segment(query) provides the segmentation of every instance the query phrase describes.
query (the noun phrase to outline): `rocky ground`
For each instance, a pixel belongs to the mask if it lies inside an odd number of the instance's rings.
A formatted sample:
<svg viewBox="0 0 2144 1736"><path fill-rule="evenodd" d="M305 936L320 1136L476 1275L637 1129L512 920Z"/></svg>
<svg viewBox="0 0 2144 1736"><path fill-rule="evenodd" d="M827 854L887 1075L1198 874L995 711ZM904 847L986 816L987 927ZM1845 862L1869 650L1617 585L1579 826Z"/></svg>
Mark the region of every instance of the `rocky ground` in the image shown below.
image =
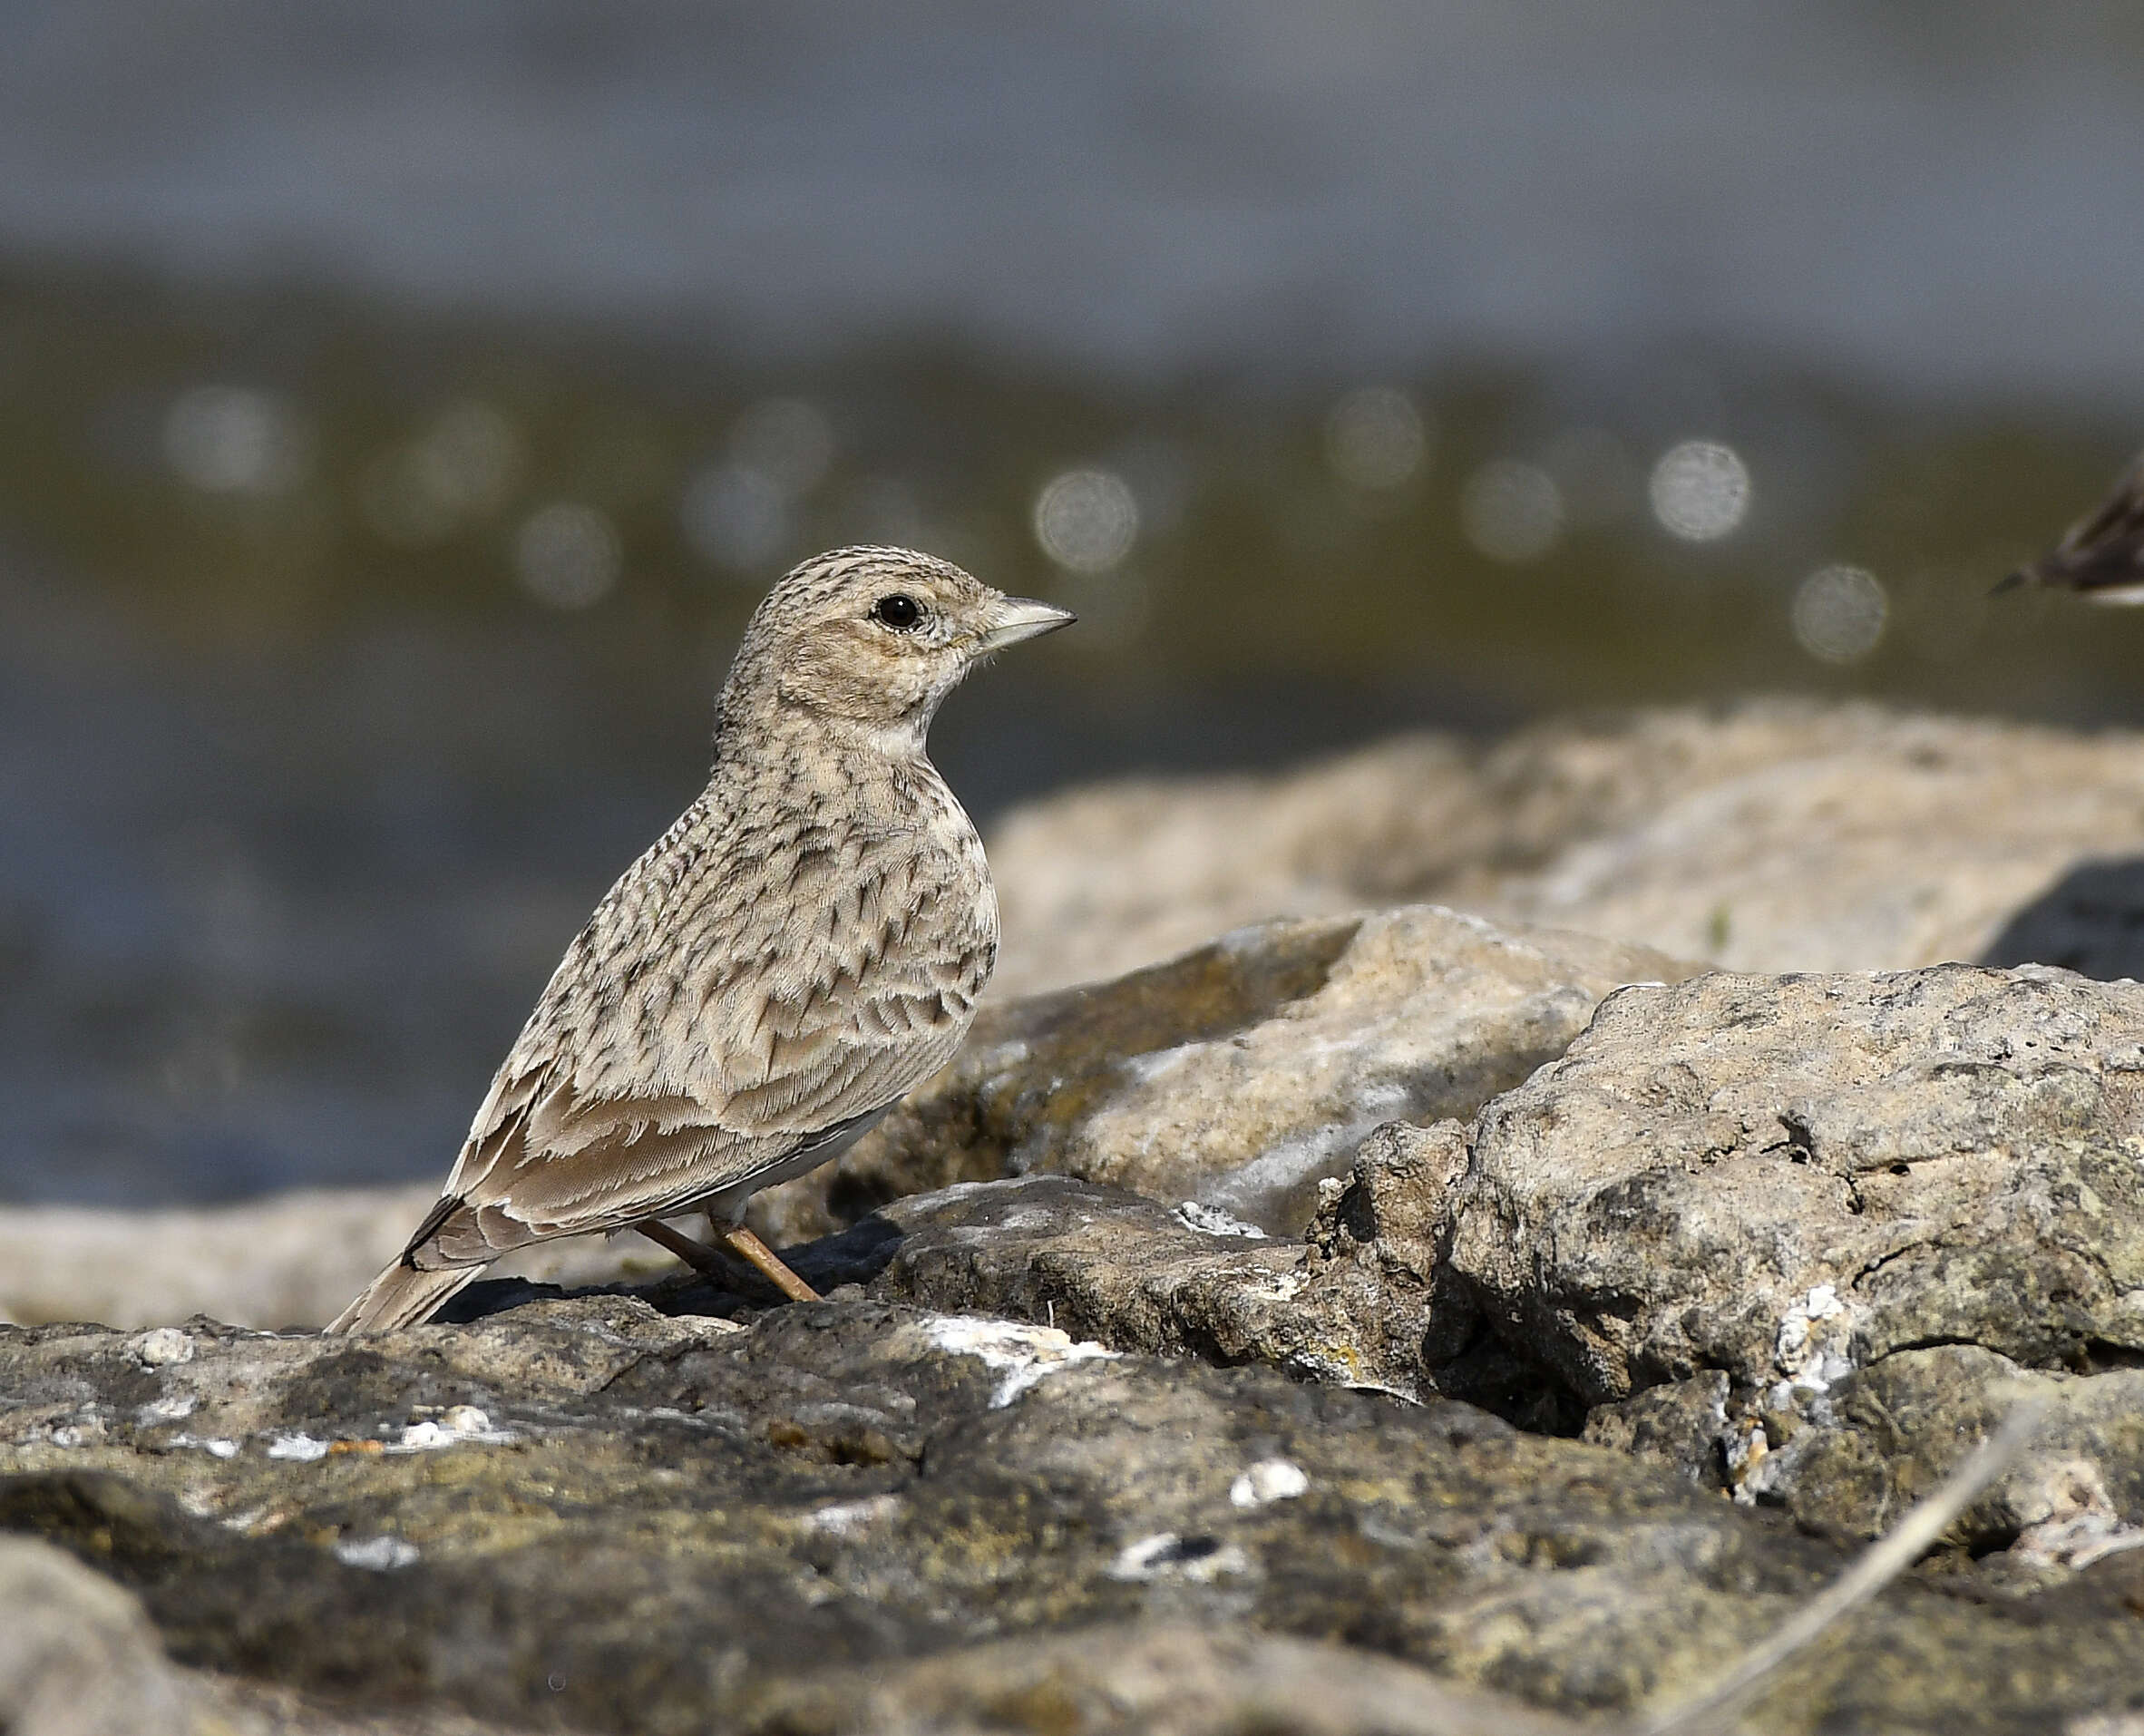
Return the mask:
<svg viewBox="0 0 2144 1736"><path fill-rule="evenodd" d="M1873 713L1775 708L1539 731L1485 755L1419 741L1264 785L1087 792L1014 820L999 840L1009 931L1056 935L1011 961L1030 987L1122 967L1111 980L996 1000L961 1058L832 1170L780 1191L762 1214L828 1299L785 1307L746 1277L723 1291L625 1243L557 1249L464 1294L451 1322L354 1343L297 1331L336 1308L405 1230L422 1197L312 1195L152 1219L17 1212L1 1224L0 1470L0 1731L1464 1731L1594 1729L1662 1713L1775 1630L2027 1397L2047 1405L2032 1443L1910 1575L1770 1678L1746 1716L1758 1730L2138 1732L2144 1717L2144 996L2112 976L2133 943L2127 861L2144 857L2144 744Z"/></svg>
<svg viewBox="0 0 2144 1736"><path fill-rule="evenodd" d="M1008 933L999 983L1019 992L1118 974L1252 921L1424 901L1650 945L1671 955L1746 971L1888 970L1958 960L2057 962L2102 978L2144 974L2144 735L2116 731L2082 735L1988 720L1894 713L1872 706L1770 700L1718 712L1668 710L1547 722L1486 747L1444 736L1403 738L1274 776L1105 785L1016 811L990 837Z"/></svg>

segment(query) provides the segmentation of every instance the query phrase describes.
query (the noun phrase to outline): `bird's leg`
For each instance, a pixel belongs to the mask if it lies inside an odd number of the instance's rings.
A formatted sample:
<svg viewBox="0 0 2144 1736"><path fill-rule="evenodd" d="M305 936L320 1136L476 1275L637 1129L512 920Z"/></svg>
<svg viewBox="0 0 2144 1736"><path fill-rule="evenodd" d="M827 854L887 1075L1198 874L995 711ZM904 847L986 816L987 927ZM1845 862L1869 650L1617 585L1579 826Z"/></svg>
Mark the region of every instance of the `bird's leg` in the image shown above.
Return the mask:
<svg viewBox="0 0 2144 1736"><path fill-rule="evenodd" d="M658 1219L650 1219L634 1226L644 1235L664 1247L704 1276L727 1286L733 1275L726 1264L714 1251Z"/></svg>
<svg viewBox="0 0 2144 1736"><path fill-rule="evenodd" d="M726 1238L737 1253L770 1280L785 1296L794 1301L818 1301L820 1295L800 1278L752 1233L739 1225L726 1232ZM732 1275L716 1252L655 1218L634 1226L643 1234L661 1245L705 1276L727 1285Z"/></svg>
<svg viewBox="0 0 2144 1736"><path fill-rule="evenodd" d="M754 1233L740 1224L725 1232L725 1239L735 1251L760 1272L792 1301L819 1301L821 1296L785 1263Z"/></svg>

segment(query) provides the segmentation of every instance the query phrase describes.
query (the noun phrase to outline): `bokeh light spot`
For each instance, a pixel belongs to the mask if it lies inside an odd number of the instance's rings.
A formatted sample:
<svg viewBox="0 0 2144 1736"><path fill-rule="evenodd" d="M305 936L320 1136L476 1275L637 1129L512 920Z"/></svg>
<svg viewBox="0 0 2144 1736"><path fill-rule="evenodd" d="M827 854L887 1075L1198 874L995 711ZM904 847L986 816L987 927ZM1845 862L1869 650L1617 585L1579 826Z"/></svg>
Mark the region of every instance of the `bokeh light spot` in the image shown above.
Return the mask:
<svg viewBox="0 0 2144 1736"><path fill-rule="evenodd" d="M538 510L523 522L514 540L515 571L524 589L541 604L561 610L583 610L604 599L616 586L623 569L623 543L607 514L580 502L556 502Z"/></svg>
<svg viewBox="0 0 2144 1736"><path fill-rule="evenodd" d="M1697 439L1681 442L1666 452L1655 463L1650 479L1649 496L1655 518L1671 534L1689 541L1711 541L1726 537L1741 525L1751 502L1751 480L1745 463L1732 448L1718 441Z"/></svg>
<svg viewBox="0 0 2144 1736"><path fill-rule="evenodd" d="M502 412L482 402L463 401L448 405L419 436L377 460L365 472L358 502L369 526L385 541L408 547L441 541L470 522L490 516L505 504L519 477L525 455L520 433Z"/></svg>
<svg viewBox="0 0 2144 1736"><path fill-rule="evenodd" d="M261 496L284 493L303 482L310 468L311 441L302 419L286 400L269 392L233 385L203 385L189 390L173 402L164 419L162 445L167 463L182 480L207 493Z"/></svg>
<svg viewBox="0 0 2144 1736"><path fill-rule="evenodd" d="M1795 636L1805 650L1823 662L1842 665L1857 661L1869 654L1881 639L1889 612L1888 596L1880 581L1867 571L1848 565L1829 565L1812 573L1798 586L1791 604L1790 619Z"/></svg>
<svg viewBox="0 0 2144 1736"><path fill-rule="evenodd" d="M1037 497L1033 512L1034 532L1040 547L1052 561L1071 571L1091 573L1107 571L1122 562L1135 543L1139 522L1138 504L1127 483L1114 472L1087 467L1061 473L1047 483Z"/></svg>
<svg viewBox="0 0 2144 1736"><path fill-rule="evenodd" d="M1328 417L1325 431L1327 461L1335 476L1350 486L1369 492L1393 490L1409 482L1422 470L1428 453L1429 434L1420 412L1406 395L1391 387L1373 386L1354 390L1337 401Z"/></svg>
<svg viewBox="0 0 2144 1736"><path fill-rule="evenodd" d="M464 400L443 408L414 450L425 489L461 513L474 515L494 511L503 504L519 474L523 456L522 439L512 423L499 410L481 401Z"/></svg>
<svg viewBox="0 0 2144 1736"><path fill-rule="evenodd" d="M1563 532L1564 510L1561 493L1554 479L1537 465L1506 458L1488 461L1472 473L1462 491L1460 512L1462 531L1477 551L1496 561L1516 565L1540 559L1553 549Z"/></svg>

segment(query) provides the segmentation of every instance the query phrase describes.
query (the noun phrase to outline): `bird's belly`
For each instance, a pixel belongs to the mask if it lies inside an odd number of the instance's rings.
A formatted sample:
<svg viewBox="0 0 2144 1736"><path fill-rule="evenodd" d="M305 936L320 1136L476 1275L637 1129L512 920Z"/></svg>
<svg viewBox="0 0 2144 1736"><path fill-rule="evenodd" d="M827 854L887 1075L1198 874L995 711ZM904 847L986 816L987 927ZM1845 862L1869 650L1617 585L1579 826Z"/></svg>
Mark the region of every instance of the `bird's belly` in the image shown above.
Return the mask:
<svg viewBox="0 0 2144 1736"><path fill-rule="evenodd" d="M691 1209L707 1211L712 1218L740 1222L746 1204L755 1193L809 1172L839 1157L882 1118L892 1104L862 1117L830 1137L805 1146L770 1165L726 1185L695 1204Z"/></svg>

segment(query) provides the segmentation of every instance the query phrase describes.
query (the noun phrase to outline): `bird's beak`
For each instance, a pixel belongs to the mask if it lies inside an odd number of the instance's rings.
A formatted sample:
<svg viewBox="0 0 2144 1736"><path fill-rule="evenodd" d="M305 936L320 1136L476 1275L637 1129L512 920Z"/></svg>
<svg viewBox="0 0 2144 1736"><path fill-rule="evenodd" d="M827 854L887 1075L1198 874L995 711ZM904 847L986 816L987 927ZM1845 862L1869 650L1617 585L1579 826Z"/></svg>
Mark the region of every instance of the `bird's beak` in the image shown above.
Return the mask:
<svg viewBox="0 0 2144 1736"><path fill-rule="evenodd" d="M978 648L980 652L994 652L1009 646L1054 631L1073 623L1077 618L1071 612L1035 600L1008 597L998 601L990 623L979 637Z"/></svg>

